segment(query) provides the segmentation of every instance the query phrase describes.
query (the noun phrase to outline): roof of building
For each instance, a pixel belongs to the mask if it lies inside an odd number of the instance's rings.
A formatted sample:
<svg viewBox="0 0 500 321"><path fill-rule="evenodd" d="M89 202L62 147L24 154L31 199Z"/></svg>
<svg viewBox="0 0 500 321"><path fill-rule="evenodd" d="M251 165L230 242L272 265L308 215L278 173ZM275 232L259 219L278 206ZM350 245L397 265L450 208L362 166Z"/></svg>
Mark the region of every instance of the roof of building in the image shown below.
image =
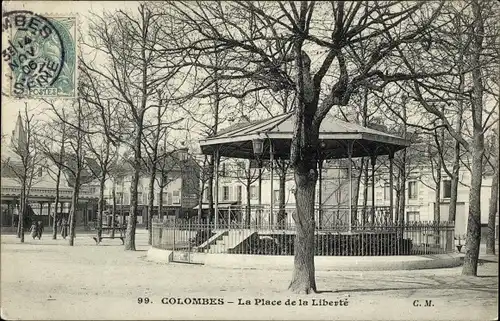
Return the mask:
<svg viewBox="0 0 500 321"><path fill-rule="evenodd" d="M294 111L271 118L232 126L231 130L223 130L218 134L200 141L200 146L204 154L209 154L219 147L221 156L254 159L252 144L252 139L264 139L269 147L269 141L272 140L275 157L282 158L288 158L290 151L290 146L294 131L295 117ZM374 155L385 155L409 146L409 141L397 136L356 124L335 119L329 117L324 120L320 127L319 139L325 143L324 149L327 158L347 158L347 142L354 141L352 157L357 157ZM262 158L269 158L269 153L263 153Z"/></svg>

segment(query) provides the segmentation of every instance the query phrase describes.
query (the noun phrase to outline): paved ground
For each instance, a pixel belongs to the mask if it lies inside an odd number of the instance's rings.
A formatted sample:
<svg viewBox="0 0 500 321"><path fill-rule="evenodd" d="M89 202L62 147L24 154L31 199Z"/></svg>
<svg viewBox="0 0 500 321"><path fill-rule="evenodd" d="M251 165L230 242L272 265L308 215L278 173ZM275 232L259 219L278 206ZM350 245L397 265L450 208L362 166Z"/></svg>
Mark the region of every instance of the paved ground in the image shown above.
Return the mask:
<svg viewBox="0 0 500 321"><path fill-rule="evenodd" d="M321 293L305 296L298 296L285 291L292 274L288 271L253 270L245 269L219 269L196 265L177 264L165 265L146 261L146 233L141 229L138 236L138 252L124 252L120 240L104 240L102 245L96 246L88 234L79 236L74 247L67 246L67 241L60 240L54 241L44 237L41 241L26 238L26 244L19 244L14 235L4 235L1 239L1 297L2 317L9 319L200 319L290 319L407 320L411 319L454 320L492 320L497 317L498 291L498 256L490 257L483 256L483 262L479 267L479 277L465 277L460 275L462 268L411 271L363 272L317 272L317 285ZM341 300L346 306L317 306L312 303ZM268 300L270 304L282 301L280 306L255 305L256 299ZM205 305L193 303L209 303L211 298L220 299L221 305ZM192 304L169 304L169 298L176 298ZM138 304L138 298L149 298L150 304ZM251 305L238 305L238 299L250 300ZM307 306L299 305L305 301L309 302ZM296 301L294 306L285 303Z"/></svg>

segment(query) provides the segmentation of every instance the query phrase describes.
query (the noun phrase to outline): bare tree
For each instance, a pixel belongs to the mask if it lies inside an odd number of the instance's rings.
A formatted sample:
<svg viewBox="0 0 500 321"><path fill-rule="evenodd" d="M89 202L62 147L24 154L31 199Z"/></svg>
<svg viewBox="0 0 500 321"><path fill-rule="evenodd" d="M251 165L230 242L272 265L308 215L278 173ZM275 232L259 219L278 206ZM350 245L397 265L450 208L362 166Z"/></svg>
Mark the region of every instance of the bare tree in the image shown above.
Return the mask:
<svg viewBox="0 0 500 321"><path fill-rule="evenodd" d="M499 190L500 178L500 111L497 114L497 126L495 132L496 139L495 139L493 156L495 157L495 161L492 161L494 170L492 182L489 210L488 223L488 233L486 247L486 254L495 254L496 252L495 248L496 240L496 219L498 211ZM500 104L500 63L497 63L497 92L496 98L497 111ZM497 58L500 54L500 35L496 34L496 52Z"/></svg>
<svg viewBox="0 0 500 321"><path fill-rule="evenodd" d="M42 159L40 154L39 141L39 126L35 119L33 113L30 114L26 103L22 116L19 112L17 132L13 135L10 147L16 159L9 158L1 160L3 161L2 167L6 168L10 173L18 182L21 188L20 199L20 207L18 213L18 220L17 237L20 238L20 242L24 243L24 232L25 228L24 224L28 210L30 193L32 185L36 182L39 176L38 173L42 168Z"/></svg>
<svg viewBox="0 0 500 321"><path fill-rule="evenodd" d="M82 185L91 181L94 177L90 176L86 176L82 178L82 172L86 166L85 151L83 146L85 137L87 135L88 123L84 120L87 118L80 99L71 102L71 106L62 106L51 101L48 102L51 110L57 117L59 121L64 123L66 127L69 151L65 151L66 153L64 157L56 156L51 157L53 161L62 159L61 163L56 164L64 169L68 183L73 187L69 217L69 245L73 247L74 243L76 222L76 215L80 190ZM57 154L53 151L47 151L52 153Z"/></svg>
<svg viewBox="0 0 500 321"><path fill-rule="evenodd" d="M159 177L157 177L157 182L156 182L159 187L158 208L158 213L160 221L164 220L163 219L163 210L164 198L163 192L166 187L172 182L176 180L180 177L182 180L182 161L183 161L181 153L186 151L183 150L168 148L168 142L167 137L164 137L162 141L162 146L160 147L158 161L158 171ZM182 198L182 190L180 195Z"/></svg>
<svg viewBox="0 0 500 321"><path fill-rule="evenodd" d="M89 27L88 40L84 43L85 50L91 50L96 56L105 61L103 65L90 60L81 62L90 75L95 75L100 78L114 100L120 103L122 112L120 116L128 120L130 137L114 135L120 142L129 146L133 152L133 158L132 162L133 172L131 191L130 211L125 241L125 250L135 250L135 236L138 204L137 191L142 165L142 141L146 114L149 109L158 107L160 98L156 94L155 88L163 88L167 82L171 80L182 66L176 63L173 55L163 50L168 44L168 36L163 36L171 29L164 25L160 17L149 4L140 4L136 13L127 12L120 10L102 15L93 15L89 20Z"/></svg>
<svg viewBox="0 0 500 321"><path fill-rule="evenodd" d="M380 67L383 62L390 63L386 58L401 59L395 55L397 47L409 50L422 45L422 40L440 13L441 4L360 2L347 4L343 2L319 3L303 1L298 4L294 2L285 3L253 2L221 3L191 3L171 2L169 8L180 22L179 27L193 34L192 38L179 40L178 50L188 50L196 56L216 51L224 51L230 64L219 70L218 79L251 79L254 87L244 87L245 92L256 91L263 87L278 91L288 88L295 91L297 96L295 111L296 120L290 160L294 173L296 185L296 211L294 217L297 228L295 243L295 266L290 287L291 292L310 293L316 291L314 267L314 208L319 140L319 126L334 105L347 105L352 95L362 86L381 88L391 82L439 75L445 71L418 73L392 73L393 69ZM369 58L361 59L357 53L360 46L367 48ZM291 73L285 73L282 65L293 64ZM320 57L312 57L321 50L325 54ZM288 48L283 52L275 48ZM205 64L204 68L215 68ZM327 28L324 21L330 22Z"/></svg>
<svg viewBox="0 0 500 321"><path fill-rule="evenodd" d="M40 148L43 155L49 160L50 164L46 164L47 172L52 178L55 174L55 198L54 215L52 225L52 239L57 239L58 219L57 215L60 209L62 213L62 205L60 201L60 193L61 177L63 173L63 168L62 164L64 164L66 143L67 143L66 124L55 119L53 119L46 124L46 129L50 128L52 130L46 130L45 133L50 133L50 135L43 135L40 141ZM56 147L58 149L56 153L53 153Z"/></svg>
<svg viewBox="0 0 500 321"><path fill-rule="evenodd" d="M200 167L198 168L200 175L200 186L198 196L198 222L202 222L203 205L203 201L205 189L205 184L207 184L208 179L209 175L208 170L210 169L208 166L208 156L204 154L203 162L201 165L200 162L194 162Z"/></svg>
<svg viewBox="0 0 500 321"><path fill-rule="evenodd" d="M493 165L493 175L491 187L489 206L488 223L488 231L486 243L486 253L494 255L496 252L495 246L496 240L496 217L498 213L499 187L500 165L500 157L499 146L500 121L497 121L498 125L495 132L495 139L493 153L494 153L493 158L494 158Z"/></svg>
<svg viewBox="0 0 500 321"><path fill-rule="evenodd" d="M457 47L461 50L465 50L463 59L466 67L461 70L469 81L465 84L467 88L462 92L466 95L459 98L468 100L472 126L470 142L464 132L457 132L446 116L434 103L430 103L428 99L438 99L442 104L446 103L446 96L451 94L455 97L461 92L442 85L438 82L431 84L417 81L413 81L413 89L415 97L424 109L441 120L452 137L458 141L471 157L471 182L469 194L469 211L467 229L466 251L462 274L477 276L477 266L479 254L481 227L480 194L483 174L484 151L484 133L494 124L490 121L494 111L484 106L488 92L487 88L488 76L491 72L493 66L498 63L498 55L495 55L494 43L498 29L497 20L494 15L493 10L494 3L472 0L465 3L455 4L448 6L452 16L461 20L461 30L452 30L452 32L467 32L470 36L470 40L465 44L461 43ZM404 59L405 66L410 69L415 69L418 65ZM439 80L446 85L449 81L445 78ZM450 43L444 43L451 48Z"/></svg>
<svg viewBox="0 0 500 321"><path fill-rule="evenodd" d="M110 166L109 171L109 177L111 180L112 185L111 189L112 213L114 217L117 213L117 205L116 188L119 183L121 188L120 206L120 210L121 222L120 226L123 228L125 225L125 217L123 209L123 199L124 181L125 177L129 174L129 169L123 159L123 158L118 155L114 159L114 160Z"/></svg>
<svg viewBox="0 0 500 321"><path fill-rule="evenodd" d="M158 91L158 96L160 100L157 109L155 120L156 124L153 124L147 128L144 133L145 138L143 141L144 148L146 152L144 163L150 174L150 177L148 191L148 210L147 219L148 239L148 244L152 244L152 223L154 203L154 190L156 179L159 155L158 153L160 141L166 134L168 128L161 128L162 121L168 109L168 98L166 101L161 91Z"/></svg>
<svg viewBox="0 0 500 321"><path fill-rule="evenodd" d="M252 165L251 161L246 162L244 161L236 161L229 165L227 176L233 177L245 187L246 193L246 200L245 215L244 224L249 227L251 223L251 188L253 184L259 179L259 169L255 168L256 163Z"/></svg>
<svg viewBox="0 0 500 321"><path fill-rule="evenodd" d="M89 152L92 158L96 161L98 166L95 168L91 166L88 167L94 177L98 178L99 182L99 194L97 224L97 239L100 240L102 235L102 228L103 214L105 207L105 197L104 193L106 181L108 180L110 173L110 169L116 158L118 145L117 140L113 137L120 136L119 132L121 127L121 122L118 116L121 105L117 101L112 101L107 97L103 90L103 86L98 77L93 77L83 64L81 71L81 84L79 92L81 99L88 110L88 122L93 132L83 136L84 142L83 148ZM115 227L115 214L113 211L112 222L112 226ZM111 236L114 237L114 228Z"/></svg>

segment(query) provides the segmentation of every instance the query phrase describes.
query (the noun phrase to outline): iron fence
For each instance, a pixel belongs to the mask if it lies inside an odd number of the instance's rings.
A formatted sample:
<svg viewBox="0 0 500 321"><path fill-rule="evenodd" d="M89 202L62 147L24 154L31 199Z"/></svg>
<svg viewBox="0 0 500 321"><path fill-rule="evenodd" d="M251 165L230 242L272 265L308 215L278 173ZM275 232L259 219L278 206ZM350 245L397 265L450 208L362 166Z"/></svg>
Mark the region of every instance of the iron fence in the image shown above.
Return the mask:
<svg viewBox="0 0 500 321"><path fill-rule="evenodd" d="M315 256L373 256L396 255L418 255L452 253L454 249L454 224L450 222L411 222L400 224L378 222L352 226L351 232L347 232L346 224L331 225L327 227L317 228L315 232ZM219 222L217 225L194 219L172 219L162 222L153 222L153 247L177 251L204 253L252 254L257 255L293 255L296 232L295 228L276 224L262 224L238 222Z"/></svg>
<svg viewBox="0 0 500 321"><path fill-rule="evenodd" d="M237 225L243 228L250 226L260 227L264 228L271 225L281 229L291 229L295 228L295 223L293 218L296 208L295 206L288 206L281 208L275 206L272 210L269 205L230 205L223 208L219 207L217 218L214 218L212 222L216 227L220 226ZM344 205L324 205L320 207L316 205L315 210L315 221L318 229L338 229L342 226L348 231L349 207ZM351 213L351 225L381 224L385 224L391 221L390 207L386 206L353 206Z"/></svg>

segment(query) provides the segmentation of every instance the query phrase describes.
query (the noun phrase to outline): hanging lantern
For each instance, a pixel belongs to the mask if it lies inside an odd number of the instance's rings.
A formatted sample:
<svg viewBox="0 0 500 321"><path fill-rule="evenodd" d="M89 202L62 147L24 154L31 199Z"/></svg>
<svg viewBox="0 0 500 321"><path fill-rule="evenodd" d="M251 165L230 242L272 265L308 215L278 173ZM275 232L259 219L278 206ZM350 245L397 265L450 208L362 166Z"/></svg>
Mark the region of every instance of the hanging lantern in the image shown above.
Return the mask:
<svg viewBox="0 0 500 321"><path fill-rule="evenodd" d="M263 152L263 143L264 143L262 139L254 139L252 142L253 147L253 151L256 156L261 156Z"/></svg>

